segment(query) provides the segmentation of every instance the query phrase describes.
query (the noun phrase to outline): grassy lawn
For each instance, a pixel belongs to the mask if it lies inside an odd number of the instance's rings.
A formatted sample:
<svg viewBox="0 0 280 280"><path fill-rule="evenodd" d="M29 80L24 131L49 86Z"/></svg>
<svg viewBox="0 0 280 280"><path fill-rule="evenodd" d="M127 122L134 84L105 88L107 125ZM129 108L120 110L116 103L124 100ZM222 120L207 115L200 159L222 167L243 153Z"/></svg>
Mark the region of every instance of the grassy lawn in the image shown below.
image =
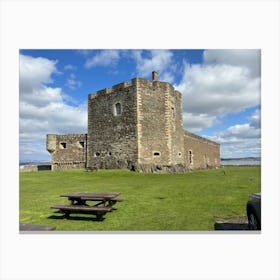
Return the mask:
<svg viewBox="0 0 280 280"><path fill-rule="evenodd" d="M20 173L20 223L26 223L56 226L56 230L87 231L168 231L178 230L183 231L191 231L214 230L215 220L219 218L227 218L238 215L246 215L246 204L249 194L261 191L261 170L259 166L251 167L226 167L214 170L195 171L184 174L151 174L137 173L124 170L100 170L96 172L87 172L83 170L65 171L48 171ZM69 220L61 219L62 215L49 207L56 204L68 204L68 199L59 196L69 192L121 192L120 197L125 200L114 205L115 210L105 215L105 219L100 222L93 220L94 215L86 215L72 214Z"/></svg>

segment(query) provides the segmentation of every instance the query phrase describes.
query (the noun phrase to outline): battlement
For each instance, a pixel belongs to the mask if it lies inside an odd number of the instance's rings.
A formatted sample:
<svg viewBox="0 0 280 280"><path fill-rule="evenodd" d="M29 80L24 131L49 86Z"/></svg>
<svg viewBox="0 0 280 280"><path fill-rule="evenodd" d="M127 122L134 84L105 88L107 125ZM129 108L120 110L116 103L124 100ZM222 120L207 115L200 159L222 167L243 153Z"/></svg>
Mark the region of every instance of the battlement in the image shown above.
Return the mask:
<svg viewBox="0 0 280 280"><path fill-rule="evenodd" d="M95 93L97 94L107 94L112 92L112 88L106 88L101 90L100 90Z"/></svg>
<svg viewBox="0 0 280 280"><path fill-rule="evenodd" d="M131 86L128 82L122 82L124 83L120 83L116 85L112 86L112 91L117 91L122 90Z"/></svg>
<svg viewBox="0 0 280 280"><path fill-rule="evenodd" d="M136 77L131 80L131 83L127 82L123 82L112 86L111 88L107 88L99 90L94 94L89 94L89 99L93 99L99 95L111 94L112 93L117 93L125 89L129 89L131 87L140 87L147 88L153 90L173 91L178 94L180 94L180 92L176 91L173 86L169 83L167 82L159 81L159 77L157 72L153 71L152 74L152 80L151 80L144 78L140 78Z"/></svg>
<svg viewBox="0 0 280 280"><path fill-rule="evenodd" d="M132 86L140 87L145 88L152 90L173 91L180 94L179 92L174 89L174 88L170 83L157 80L158 76L155 80L154 76L152 81L144 78L136 78L132 79Z"/></svg>
<svg viewBox="0 0 280 280"><path fill-rule="evenodd" d="M123 82L112 86L111 88L107 88L100 90L97 91L96 94L90 94L90 96L89 98L93 99L91 98L93 98L97 95L109 94L115 92L117 92L130 87L132 85L127 82Z"/></svg>

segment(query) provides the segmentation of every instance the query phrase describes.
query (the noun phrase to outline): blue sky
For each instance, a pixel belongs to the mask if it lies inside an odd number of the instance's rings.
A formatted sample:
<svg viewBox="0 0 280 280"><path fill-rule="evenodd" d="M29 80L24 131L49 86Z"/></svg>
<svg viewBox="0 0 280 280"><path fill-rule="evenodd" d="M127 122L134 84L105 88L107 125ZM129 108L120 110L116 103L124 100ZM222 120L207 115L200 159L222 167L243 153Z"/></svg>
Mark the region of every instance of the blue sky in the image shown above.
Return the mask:
<svg viewBox="0 0 280 280"><path fill-rule="evenodd" d="M20 122L20 162L38 160L48 161L50 156L45 147L46 134L87 133L87 98L88 94L124 81L129 81L136 76L151 79L151 74L155 69L159 74L159 79L170 83L182 93L184 128L192 132L221 143L221 158L230 158L256 156L261 156L261 142L260 119L261 105L260 78L260 67L261 55L260 50L158 50L108 50L20 50L19 56L20 68L19 94L20 108L19 116Z"/></svg>

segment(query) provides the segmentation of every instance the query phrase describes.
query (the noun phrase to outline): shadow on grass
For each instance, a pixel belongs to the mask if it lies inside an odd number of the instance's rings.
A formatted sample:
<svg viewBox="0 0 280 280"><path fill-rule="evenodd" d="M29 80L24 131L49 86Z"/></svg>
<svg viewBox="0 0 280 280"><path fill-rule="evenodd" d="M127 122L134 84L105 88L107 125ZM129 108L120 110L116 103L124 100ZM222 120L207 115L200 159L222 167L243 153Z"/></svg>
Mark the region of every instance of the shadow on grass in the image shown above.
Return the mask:
<svg viewBox="0 0 280 280"><path fill-rule="evenodd" d="M167 198L165 197L155 197L155 199L163 200Z"/></svg>
<svg viewBox="0 0 280 280"><path fill-rule="evenodd" d="M249 230L248 224L242 223L217 223L217 221L214 225L215 230Z"/></svg>
<svg viewBox="0 0 280 280"><path fill-rule="evenodd" d="M70 216L66 219L64 216L64 215L52 215L48 217L48 219L63 220L68 220L85 221L92 221L101 222L105 219L104 217L97 219L99 218L93 217L76 216Z"/></svg>

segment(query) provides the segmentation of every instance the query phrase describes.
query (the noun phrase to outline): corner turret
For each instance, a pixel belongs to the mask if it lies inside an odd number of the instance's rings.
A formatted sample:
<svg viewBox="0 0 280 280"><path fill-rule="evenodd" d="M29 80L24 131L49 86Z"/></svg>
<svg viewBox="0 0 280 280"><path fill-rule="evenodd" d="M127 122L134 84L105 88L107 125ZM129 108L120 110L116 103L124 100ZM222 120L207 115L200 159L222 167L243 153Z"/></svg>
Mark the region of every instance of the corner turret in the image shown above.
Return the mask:
<svg viewBox="0 0 280 280"><path fill-rule="evenodd" d="M53 153L56 149L56 135L54 134L47 134L46 148L49 153Z"/></svg>

